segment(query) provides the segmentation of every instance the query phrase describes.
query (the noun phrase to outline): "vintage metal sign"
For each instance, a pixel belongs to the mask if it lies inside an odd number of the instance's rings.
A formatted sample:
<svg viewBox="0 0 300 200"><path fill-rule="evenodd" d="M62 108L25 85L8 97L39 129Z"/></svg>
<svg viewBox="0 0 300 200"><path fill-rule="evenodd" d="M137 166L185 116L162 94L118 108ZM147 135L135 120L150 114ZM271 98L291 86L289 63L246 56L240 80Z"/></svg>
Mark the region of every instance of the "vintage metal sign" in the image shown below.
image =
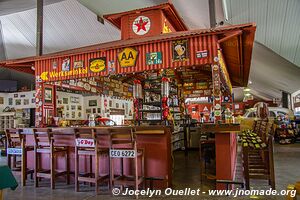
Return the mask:
<svg viewBox="0 0 300 200"><path fill-rule="evenodd" d="M101 57L99 58L93 58L89 60L90 65L89 66L89 70L93 73L97 73L105 70L106 68L106 57Z"/></svg>
<svg viewBox="0 0 300 200"><path fill-rule="evenodd" d="M208 56L208 51L206 50L202 50L204 51L197 51L196 54L196 58L204 58Z"/></svg>
<svg viewBox="0 0 300 200"><path fill-rule="evenodd" d="M81 138L77 138L75 141L77 147L95 147L95 144L94 139Z"/></svg>
<svg viewBox="0 0 300 200"><path fill-rule="evenodd" d="M135 66L138 54L138 51L132 48L126 48L118 54L118 60L121 67L133 67Z"/></svg>
<svg viewBox="0 0 300 200"><path fill-rule="evenodd" d="M132 158L136 157L136 151L134 150L122 150L114 149L110 149L110 157L123 158Z"/></svg>
<svg viewBox="0 0 300 200"><path fill-rule="evenodd" d="M178 41L174 41L173 40L172 45L173 61L185 61L189 59L189 55L188 51L189 53L188 44L188 40L176 40Z"/></svg>
<svg viewBox="0 0 300 200"><path fill-rule="evenodd" d="M162 53L160 52L154 52L150 53L146 53L146 64L149 65L158 64L162 64Z"/></svg>
<svg viewBox="0 0 300 200"><path fill-rule="evenodd" d="M151 26L151 22L149 18L145 16L141 16L137 17L133 22L132 27L133 32L138 35L144 35L149 32Z"/></svg>
<svg viewBox="0 0 300 200"><path fill-rule="evenodd" d="M20 148L7 148L7 154L10 155L22 155L22 149Z"/></svg>

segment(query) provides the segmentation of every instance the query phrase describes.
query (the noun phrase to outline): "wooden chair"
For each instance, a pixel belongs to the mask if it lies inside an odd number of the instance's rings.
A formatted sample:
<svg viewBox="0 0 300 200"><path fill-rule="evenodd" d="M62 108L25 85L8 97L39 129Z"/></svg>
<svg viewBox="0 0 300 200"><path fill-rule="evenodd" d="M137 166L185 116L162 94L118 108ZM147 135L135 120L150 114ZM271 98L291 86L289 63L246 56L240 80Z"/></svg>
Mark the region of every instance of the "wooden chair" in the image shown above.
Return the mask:
<svg viewBox="0 0 300 200"><path fill-rule="evenodd" d="M144 150L137 148L136 138L132 127L115 127L109 129L110 135L110 183L113 188L117 185L121 186L121 190L123 187L132 186L138 191L140 184L145 184L144 178L145 176L144 154ZM124 173L124 159L134 160L133 169L133 175L128 175ZM121 167L119 175L115 175L114 166L114 162L117 158L121 160ZM140 168L141 174L139 176L138 161L139 157L141 160ZM131 154L133 151L135 155L130 157L124 154ZM124 153L123 155L122 150ZM126 166L129 167L131 166Z"/></svg>
<svg viewBox="0 0 300 200"><path fill-rule="evenodd" d="M272 188L273 189L275 189L275 177L274 170L273 147L273 136L269 134L270 132L270 127L269 129L267 128L273 125L269 123L261 120L260 125L260 129L258 130L258 134L261 138L267 145L267 147L262 149L253 149L248 147L244 147L242 148L243 158L243 164L246 189L250 189L250 179L264 179L268 180L269 184Z"/></svg>
<svg viewBox="0 0 300 200"><path fill-rule="evenodd" d="M33 146L26 146L26 136L21 134L22 130L20 129L8 129L5 131L6 135L7 143L6 141L8 151L7 152L7 159L8 165L11 169L13 171L17 174L21 174L21 185L25 187L26 183L27 175L30 174L32 179L34 171L33 169L27 169L27 154L29 151L33 151ZM21 161L19 162L17 161L17 157L21 157Z"/></svg>
<svg viewBox="0 0 300 200"><path fill-rule="evenodd" d="M79 182L86 182L95 184L95 190L96 194L98 194L99 188L99 184L102 180L103 183L108 177L108 174L102 175L99 174L99 157L102 156L107 156L108 158L108 148L106 148L100 147L97 135L95 129L91 128L76 128L75 131L75 187L75 191L78 192L79 190ZM89 156L89 168L90 166L89 172L82 175L80 175L79 168L79 157L82 156ZM92 161L94 157L94 171L92 170L93 168L93 163Z"/></svg>
<svg viewBox="0 0 300 200"><path fill-rule="evenodd" d="M66 181L68 185L70 182L69 158L68 147L66 146L56 146L55 143L53 134L51 129L45 128L35 128L37 129L33 129L34 135L34 142L35 140L34 149L34 161L35 171L34 175L35 183L35 187L38 187L39 182L39 178L47 178L51 180L51 189L55 189L55 179L60 176L66 176ZM50 157L50 170L45 170L41 169L40 164L41 154L48 154ZM65 156L65 170L57 170L56 167L56 156L60 154Z"/></svg>
<svg viewBox="0 0 300 200"><path fill-rule="evenodd" d="M211 159L214 158L216 158L212 155L210 156L204 153L209 149L207 148L212 148L212 151L215 152L215 139L208 139L206 140L200 140L199 143L199 149L200 167L200 181L202 184L203 178L204 177L208 178L206 179L214 180L216 179L215 172L213 173L208 173L207 170L207 158Z"/></svg>

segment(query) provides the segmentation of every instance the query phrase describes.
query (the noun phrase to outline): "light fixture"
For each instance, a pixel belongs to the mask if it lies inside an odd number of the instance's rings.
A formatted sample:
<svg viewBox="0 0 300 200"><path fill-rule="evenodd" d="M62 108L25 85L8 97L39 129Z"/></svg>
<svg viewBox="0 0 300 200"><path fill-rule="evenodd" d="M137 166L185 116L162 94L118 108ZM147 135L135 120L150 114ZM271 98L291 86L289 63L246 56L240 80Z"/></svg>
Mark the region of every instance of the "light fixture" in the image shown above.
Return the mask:
<svg viewBox="0 0 300 200"><path fill-rule="evenodd" d="M252 90L249 88L244 88L243 91L246 92L250 92Z"/></svg>

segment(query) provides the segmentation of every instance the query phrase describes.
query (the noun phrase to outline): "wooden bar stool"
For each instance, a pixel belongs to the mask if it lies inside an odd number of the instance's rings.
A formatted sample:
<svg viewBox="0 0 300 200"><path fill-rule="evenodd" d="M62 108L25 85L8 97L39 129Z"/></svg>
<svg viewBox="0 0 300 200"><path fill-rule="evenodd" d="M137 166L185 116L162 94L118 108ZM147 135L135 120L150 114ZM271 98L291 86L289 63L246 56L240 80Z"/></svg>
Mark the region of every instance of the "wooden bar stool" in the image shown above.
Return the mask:
<svg viewBox="0 0 300 200"><path fill-rule="evenodd" d="M51 180L51 189L55 189L55 180L57 177L65 175L66 177L67 184L71 183L70 182L69 158L68 147L66 146L55 146L54 141L53 133L52 133L51 129L45 128L35 128L37 129L33 129L34 135L34 139L35 143L34 148L34 161L35 171L34 175L35 183L35 187L38 187L39 178L47 178ZM49 154L50 158L50 170L45 170L41 169L40 164L41 158L41 154ZM58 155L61 154L65 156L65 170L57 170L56 167L56 156Z"/></svg>
<svg viewBox="0 0 300 200"><path fill-rule="evenodd" d="M25 187L26 183L27 175L30 174L32 179L34 171L33 169L27 169L27 152L32 151L33 151L33 146L26 146L26 136L21 134L22 130L20 129L8 129L5 131L7 142L6 141L7 147L7 159L8 165L14 173L22 175L21 176L21 185ZM17 157L21 157L21 161L17 161Z"/></svg>
<svg viewBox="0 0 300 200"><path fill-rule="evenodd" d="M108 148L101 148L98 141L97 135L95 129L91 128L76 128L75 131L75 187L75 191L78 192L79 190L79 182L86 182L95 184L95 190L96 194L98 194L99 188L99 184L102 180L103 183L106 179L109 184L108 178L108 174L100 175L99 172L99 157L107 156L108 158ZM79 156L89 156L90 162L90 168L89 173L87 173L80 175L79 168ZM92 160L94 157L94 171L91 169L93 169Z"/></svg>
<svg viewBox="0 0 300 200"><path fill-rule="evenodd" d="M215 139L208 139L204 140L200 140L199 143L199 149L200 167L200 181L202 184L203 178L204 177L206 177L206 179L213 180L215 180L215 172L208 173L207 170L207 164L211 159L215 159Z"/></svg>
<svg viewBox="0 0 300 200"><path fill-rule="evenodd" d="M137 148L136 137L132 127L115 127L109 129L110 135L110 183L113 188L117 185L121 185L122 190L124 186L134 186L135 190L138 190L140 184L143 183L143 187L145 183L144 177L145 179L144 150ZM133 175L124 175L124 159L129 159L134 161L133 168L134 170ZM121 171L119 175L115 175L114 168L114 159L121 159ZM142 159L140 164L141 170L141 175L139 176L138 162L138 158Z"/></svg>

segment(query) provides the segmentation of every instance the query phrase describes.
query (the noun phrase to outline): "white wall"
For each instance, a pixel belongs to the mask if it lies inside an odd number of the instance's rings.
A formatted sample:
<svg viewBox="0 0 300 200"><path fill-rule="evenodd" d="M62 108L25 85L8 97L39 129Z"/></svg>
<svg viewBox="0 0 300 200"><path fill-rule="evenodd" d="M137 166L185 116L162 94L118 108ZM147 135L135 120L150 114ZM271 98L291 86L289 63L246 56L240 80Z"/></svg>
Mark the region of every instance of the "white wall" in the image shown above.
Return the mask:
<svg viewBox="0 0 300 200"><path fill-rule="evenodd" d="M7 93L0 93L0 97L3 97L4 103L5 104L0 104L0 111L1 113L3 109L8 106L11 108L19 109L30 108L35 108L35 91L30 91L28 92ZM9 102L9 99L12 99L12 103L10 106ZM20 106L15 104L19 102L20 102Z"/></svg>

